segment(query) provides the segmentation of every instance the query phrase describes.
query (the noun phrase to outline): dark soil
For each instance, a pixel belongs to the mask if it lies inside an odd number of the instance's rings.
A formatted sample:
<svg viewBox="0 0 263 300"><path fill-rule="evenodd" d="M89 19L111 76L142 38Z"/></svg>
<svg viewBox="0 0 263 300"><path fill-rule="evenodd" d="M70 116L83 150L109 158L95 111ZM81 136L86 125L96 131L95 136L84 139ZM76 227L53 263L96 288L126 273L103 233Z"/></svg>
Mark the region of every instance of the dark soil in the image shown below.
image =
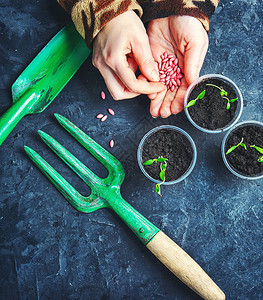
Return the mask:
<svg viewBox="0 0 263 300"><path fill-rule="evenodd" d="M211 130L222 129L228 125L232 121L235 116L238 100L232 103L229 110L226 109L227 104L227 100L223 98L220 94L220 90L216 87L206 86L206 84L213 84L223 88L223 89L228 92L227 98L232 99L237 98L237 95L233 87L228 84L222 80L216 79L205 79L197 85L192 91L189 98L188 102L194 99L204 90L206 90L204 98L196 101L195 105L188 108L188 111L191 117L196 124L203 128Z"/></svg>
<svg viewBox="0 0 263 300"><path fill-rule="evenodd" d="M255 149L250 147L250 145L254 145L263 148L263 128L259 126L253 125L245 125L235 130L231 133L227 139L225 146L225 153L231 147L239 143L243 137L244 142L247 147L247 150L240 146L233 151L226 155L226 158L231 167L237 172L242 175L248 176L252 176L259 175L263 174L263 163L257 161L259 157L263 155Z"/></svg>
<svg viewBox="0 0 263 300"><path fill-rule="evenodd" d="M177 131L170 129L162 129L155 132L148 137L143 144L142 149L142 163L150 159L157 158L162 156L168 159L167 163L166 176L166 181L173 181L179 178L185 174L189 168L193 159L193 155L194 151L190 142L183 134ZM143 166L146 172L153 178L160 181L159 173L160 173L160 162L147 166Z"/></svg>

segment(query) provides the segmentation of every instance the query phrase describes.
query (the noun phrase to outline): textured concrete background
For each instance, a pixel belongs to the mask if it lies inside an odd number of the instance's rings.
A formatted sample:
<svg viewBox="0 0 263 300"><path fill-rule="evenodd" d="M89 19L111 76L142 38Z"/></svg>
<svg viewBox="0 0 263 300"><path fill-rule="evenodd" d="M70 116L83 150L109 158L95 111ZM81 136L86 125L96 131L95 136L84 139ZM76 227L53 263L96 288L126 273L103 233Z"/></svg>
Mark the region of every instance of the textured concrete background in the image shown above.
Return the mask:
<svg viewBox="0 0 263 300"><path fill-rule="evenodd" d="M263 299L262 281L263 273L262 249L263 245L263 181L243 181L232 175L223 164L220 154L220 146L223 134L207 135L194 129L189 123L183 113L166 119L152 119L148 114L149 102L144 95L136 99L116 102L111 98L100 75L88 59L78 72L49 107L42 114L25 116L0 148L0 182L1 230L0 269L1 276L0 299L200 299L193 292L173 276L141 243L112 212L106 209L89 214L83 214L75 211L26 156L23 149L25 144L38 151L75 187L86 196L90 191L43 143L36 133L38 129L44 130L65 145L80 159L100 176L106 176L106 171L60 127L53 116L55 112L64 115L109 150L108 143L112 137L117 143L111 151L124 165L126 177L122 187L122 196L133 206L174 240L193 257L225 292L228 299ZM242 0L230 1L222 0L211 21L210 46L201 74L218 73L230 77L240 88L244 98L244 109L241 120L263 120L262 100L263 69L262 21L263 17L262 0ZM54 0L0 0L0 115L12 105L11 85L23 70L50 39L68 22L69 18ZM176 185L163 187L163 199L156 195L153 184L142 175L136 161L136 151L140 138L150 129L161 124L174 124L186 130L195 140L198 152L198 159L195 169L187 179ZM105 112L108 107L114 108L117 114L102 124L94 116L99 112ZM106 102L100 99L100 90L106 90Z"/></svg>

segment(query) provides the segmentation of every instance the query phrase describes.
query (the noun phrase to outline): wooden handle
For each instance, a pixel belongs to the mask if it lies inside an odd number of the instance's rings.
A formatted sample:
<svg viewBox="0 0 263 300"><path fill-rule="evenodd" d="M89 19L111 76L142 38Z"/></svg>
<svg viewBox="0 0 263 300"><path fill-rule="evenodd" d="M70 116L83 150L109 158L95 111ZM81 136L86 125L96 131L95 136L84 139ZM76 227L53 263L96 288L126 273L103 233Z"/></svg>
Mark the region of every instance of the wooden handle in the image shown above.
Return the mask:
<svg viewBox="0 0 263 300"><path fill-rule="evenodd" d="M215 300L221 300L225 299L225 295L222 291L204 271L189 255L172 240L160 230L154 237L146 246L167 268L183 282L194 291L204 299Z"/></svg>

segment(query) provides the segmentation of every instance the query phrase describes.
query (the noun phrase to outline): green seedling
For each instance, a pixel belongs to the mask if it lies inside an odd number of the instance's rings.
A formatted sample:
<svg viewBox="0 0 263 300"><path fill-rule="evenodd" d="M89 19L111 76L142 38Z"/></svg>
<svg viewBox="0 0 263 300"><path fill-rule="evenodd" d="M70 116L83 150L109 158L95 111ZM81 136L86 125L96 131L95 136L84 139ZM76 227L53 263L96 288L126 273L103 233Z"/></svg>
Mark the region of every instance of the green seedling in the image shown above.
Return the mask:
<svg viewBox="0 0 263 300"><path fill-rule="evenodd" d="M160 187L165 181L165 174L167 166L167 161L168 159L163 157L159 157L156 159L151 159L144 162L143 165L152 165L154 163L160 162L160 172L159 176L161 181L163 182L156 184L156 192L160 195L158 196L162 196L161 193L161 187Z"/></svg>
<svg viewBox="0 0 263 300"><path fill-rule="evenodd" d="M227 100L227 104L226 109L229 110L231 106L230 102L231 103L235 102L238 98L230 99L226 96L228 95L227 91L226 91L222 88L216 85L212 84L205 84L208 86L212 86L220 90L220 93L221 97Z"/></svg>
<svg viewBox="0 0 263 300"><path fill-rule="evenodd" d="M263 148L253 145L252 145L249 147L256 149L259 153L263 154ZM259 162L263 162L263 156L260 156L257 161Z"/></svg>
<svg viewBox="0 0 263 300"><path fill-rule="evenodd" d="M231 147L227 150L226 155L227 155L233 151L238 147L241 146L246 150L247 150L247 148L245 144L243 142L244 139L242 138L240 142L238 144Z"/></svg>
<svg viewBox="0 0 263 300"><path fill-rule="evenodd" d="M198 99L199 100L202 99L205 95L205 90L204 90L197 96L198 97L193 100L189 101L186 107L187 108L194 105Z"/></svg>

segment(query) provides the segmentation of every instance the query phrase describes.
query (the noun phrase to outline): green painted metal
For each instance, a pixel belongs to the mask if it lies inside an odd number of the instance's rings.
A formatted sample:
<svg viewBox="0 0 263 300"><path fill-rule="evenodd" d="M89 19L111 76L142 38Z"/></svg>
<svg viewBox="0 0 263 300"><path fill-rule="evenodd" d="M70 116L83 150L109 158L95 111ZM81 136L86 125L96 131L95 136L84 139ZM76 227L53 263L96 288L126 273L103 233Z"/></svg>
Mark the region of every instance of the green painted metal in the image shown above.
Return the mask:
<svg viewBox="0 0 263 300"><path fill-rule="evenodd" d="M0 117L0 146L24 115L42 112L54 99L72 77L86 59L91 52L87 47L84 41L77 31L72 23L66 26L57 34L51 40L20 75L12 86L13 105Z"/></svg>
<svg viewBox="0 0 263 300"><path fill-rule="evenodd" d="M49 135L42 131L38 132L44 142L76 173L80 176L83 181L91 188L91 193L88 197L84 197L73 187L51 166L36 152L25 145L25 151L33 161L65 197L73 207L82 212L88 213L104 207L112 209L125 223L144 244L147 244L159 230L159 229L137 211L123 199L120 192L120 188L125 176L123 167L119 161L111 154L62 115L54 114L60 124L84 147L101 163L108 169L108 176L105 178L100 178L95 174L65 148Z"/></svg>

